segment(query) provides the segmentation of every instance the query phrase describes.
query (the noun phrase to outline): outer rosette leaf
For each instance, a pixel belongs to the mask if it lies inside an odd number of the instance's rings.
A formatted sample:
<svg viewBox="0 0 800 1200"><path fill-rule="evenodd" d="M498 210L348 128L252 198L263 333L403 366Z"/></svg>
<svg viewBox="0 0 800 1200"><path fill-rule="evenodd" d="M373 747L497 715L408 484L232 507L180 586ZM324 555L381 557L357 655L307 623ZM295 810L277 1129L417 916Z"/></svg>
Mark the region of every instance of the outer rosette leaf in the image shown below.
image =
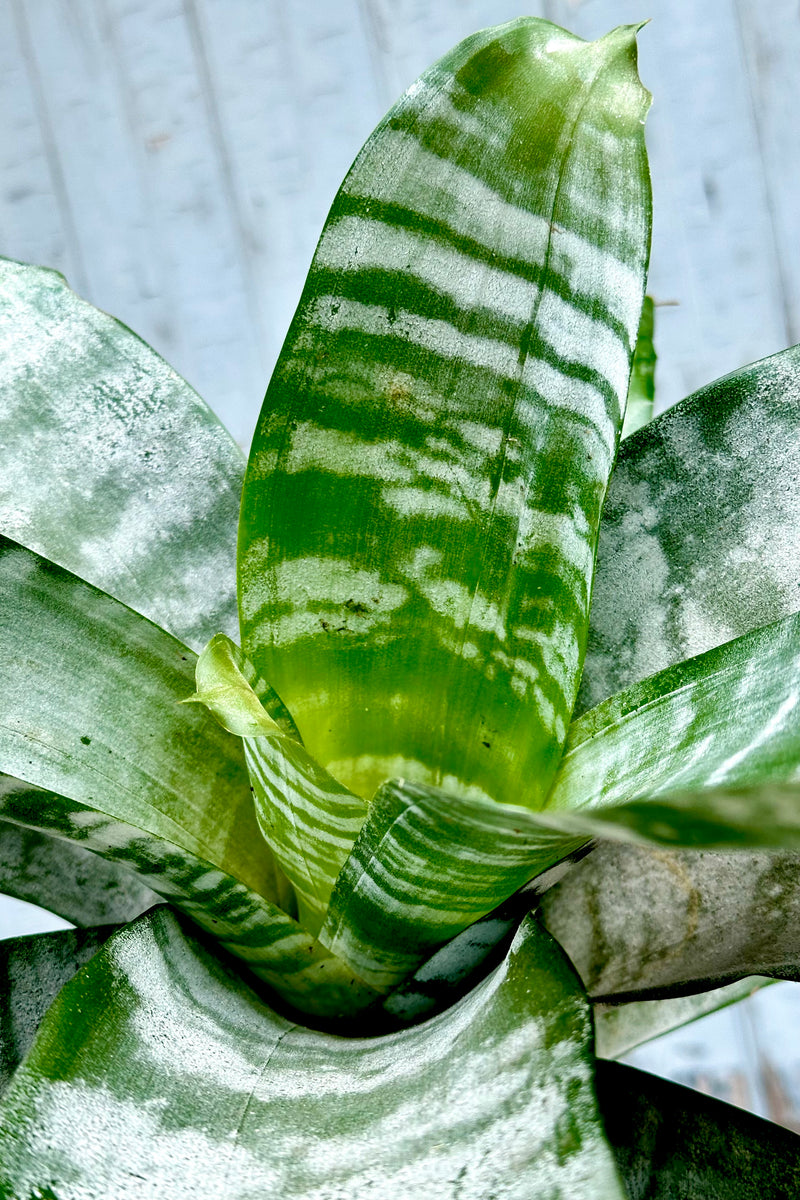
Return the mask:
<svg viewBox="0 0 800 1200"><path fill-rule="evenodd" d="M239 544L239 588L243 650L289 705L311 753L351 790L367 798L390 775L535 808L542 804L557 765L576 691L584 645L597 526L616 447L641 306L649 239L650 196L642 127L650 98L637 79L633 27L588 44L546 22L525 18L472 36L420 78L383 121L358 157L334 203L261 414L244 487Z"/></svg>
<svg viewBox="0 0 800 1200"><path fill-rule="evenodd" d="M789 1200L800 1190L800 1140L795 1133L713 1098L619 1064L599 1063L597 1073L598 1092L607 1131L625 1180L629 1200L762 1200L766 1197Z"/></svg>
<svg viewBox="0 0 800 1200"><path fill-rule="evenodd" d="M62 988L103 944L114 930L112 925L100 929L66 930L0 941L0 1073L0 1093L4 1092L15 1070L31 1046L44 1015Z"/></svg>
<svg viewBox="0 0 800 1200"><path fill-rule="evenodd" d="M795 347L744 368L704 388L660 416L621 445L601 524L587 653L576 714L652 674L796 611L800 603L800 557L797 544L800 508L800 347Z"/></svg>
<svg viewBox="0 0 800 1200"><path fill-rule="evenodd" d="M167 633L105 594L13 542L0 543L0 586L8 602L0 617L0 649L5 675L0 707L0 787L0 819L34 831L66 839L133 869L148 886L187 912L291 1003L330 1016L367 1004L374 997L278 905L285 900L284 879L257 827L239 741L223 731L202 707L180 704L192 691L195 656Z"/></svg>
<svg viewBox="0 0 800 1200"><path fill-rule="evenodd" d="M524 925L503 965L465 1000L423 1025L377 1039L348 1039L312 1032L275 1015L165 908L115 935L60 995L0 1109L0 1190L26 1197L47 1186L62 1200L77 1200L88 1192L114 1200L145 1180L148 1194L281 1200L378 1194L386 1200L417 1195L451 1200L470 1195L503 1199L555 1194L589 1200L623 1200L625 1194L600 1124L592 1090L591 1026L587 1004L574 975L553 941L533 921Z"/></svg>
<svg viewBox="0 0 800 1200"><path fill-rule="evenodd" d="M38 905L80 927L124 924L158 903L159 898L127 869L86 850L79 844L58 839L0 820L0 893Z"/></svg>
<svg viewBox="0 0 800 1200"><path fill-rule="evenodd" d="M595 1002L592 1007L595 1029L595 1053L601 1059L616 1059L644 1043L750 997L761 988L774 982L771 978L760 976L749 976L721 987L689 995L650 1000L634 1000L627 1002Z"/></svg>
<svg viewBox="0 0 800 1200"><path fill-rule="evenodd" d="M640 846L601 844L542 900L542 914L548 928L568 952L591 997L668 996L720 985L753 974L800 980L800 857L795 853L742 852L730 853L677 852Z"/></svg>
<svg viewBox="0 0 800 1200"><path fill-rule="evenodd" d="M189 645L199 648L219 627L234 632L236 626L234 544L244 462L238 447L192 388L124 325L79 299L57 272L0 259L0 443L4 450L0 492L0 530L85 579L160 624Z"/></svg>

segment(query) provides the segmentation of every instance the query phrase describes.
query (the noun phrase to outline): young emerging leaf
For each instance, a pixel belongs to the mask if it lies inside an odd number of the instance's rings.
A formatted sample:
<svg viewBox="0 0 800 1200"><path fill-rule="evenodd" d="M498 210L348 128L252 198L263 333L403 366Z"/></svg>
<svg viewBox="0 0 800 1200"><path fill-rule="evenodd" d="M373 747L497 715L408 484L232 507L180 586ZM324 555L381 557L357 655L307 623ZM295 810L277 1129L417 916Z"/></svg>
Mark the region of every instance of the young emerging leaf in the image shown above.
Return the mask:
<svg viewBox="0 0 800 1200"><path fill-rule="evenodd" d="M391 775L510 803L541 807L558 761L580 675L598 522L618 439L642 300L649 241L650 195L642 128L650 98L637 79L634 27L625 27L589 44L546 22L525 18L472 36L422 76L382 122L355 162L331 209L298 309L266 397L246 476L240 525L239 587L243 648L289 705L312 755L353 791L367 798Z"/></svg>
<svg viewBox="0 0 800 1200"><path fill-rule="evenodd" d="M198 691L191 699L206 704L225 728L242 737L259 827L296 893L299 920L308 931L317 934L323 923L332 889L367 814L367 804L326 772L303 747L292 721L276 694L259 677L239 648L223 635L217 635L199 657L196 672Z"/></svg>

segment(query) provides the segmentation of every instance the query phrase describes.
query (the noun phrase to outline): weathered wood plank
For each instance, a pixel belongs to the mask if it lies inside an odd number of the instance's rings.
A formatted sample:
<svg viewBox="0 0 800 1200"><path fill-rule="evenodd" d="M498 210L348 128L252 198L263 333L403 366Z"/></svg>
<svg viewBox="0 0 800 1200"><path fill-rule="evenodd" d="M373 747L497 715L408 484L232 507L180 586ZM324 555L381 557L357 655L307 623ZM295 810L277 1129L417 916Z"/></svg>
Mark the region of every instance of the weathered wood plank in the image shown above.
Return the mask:
<svg viewBox="0 0 800 1200"><path fill-rule="evenodd" d="M798 232L800 185L800 120L798 116L798 64L800 60L800 10L794 0L772 0L769 5L738 0L737 9L764 174L768 207L778 254L778 269L788 344L800 341L800 239Z"/></svg>

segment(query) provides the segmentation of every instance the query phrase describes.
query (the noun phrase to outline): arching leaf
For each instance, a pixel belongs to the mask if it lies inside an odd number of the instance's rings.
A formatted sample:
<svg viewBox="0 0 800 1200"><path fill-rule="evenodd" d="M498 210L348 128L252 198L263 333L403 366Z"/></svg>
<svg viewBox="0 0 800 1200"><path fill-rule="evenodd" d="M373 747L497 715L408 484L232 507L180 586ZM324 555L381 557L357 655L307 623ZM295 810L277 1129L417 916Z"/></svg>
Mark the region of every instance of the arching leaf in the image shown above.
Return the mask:
<svg viewBox="0 0 800 1200"><path fill-rule="evenodd" d="M193 691L195 654L144 618L60 568L5 539L0 544L0 586L8 602L0 615L0 654L5 673L0 712L0 819L73 841L133 869L148 886L183 909L292 1003L332 1016L367 1003L374 997L279 906L287 902L284 880L257 826L240 741L223 730L201 706L180 703Z"/></svg>
<svg viewBox="0 0 800 1200"><path fill-rule="evenodd" d="M126 603L198 650L217 629L236 632L234 543L244 465L241 452L201 398L152 350L125 326L80 299L57 272L0 259L0 443L4 450L0 492L0 530Z"/></svg>
<svg viewBox="0 0 800 1200"><path fill-rule="evenodd" d="M0 941L0 1094L6 1089L16 1068L31 1046L43 1017L61 989L104 943L113 931L113 925L99 929L65 930Z"/></svg>
<svg viewBox="0 0 800 1200"><path fill-rule="evenodd" d="M79 927L122 924L134 919L159 901L159 897L127 869L87 850L81 845L0 821L0 893L41 906Z"/></svg>
<svg viewBox="0 0 800 1200"><path fill-rule="evenodd" d="M420 78L379 125L352 167L333 205L257 425L243 494L238 567L243 649L288 705L314 758L365 799L390 775L536 807L543 802L556 766L576 692L585 637L597 525L618 438L641 305L649 241L650 195L642 126L650 100L636 74L635 28L625 26L590 44L547 22L526 18L471 36Z"/></svg>
<svg viewBox="0 0 800 1200"><path fill-rule="evenodd" d="M464 1001L423 1025L379 1038L340 1038L298 1027L275 1015L164 908L118 933L60 995L0 1109L0 1190L27 1197L46 1187L65 1200L87 1193L115 1197L144 1178L153 1195L224 1195L227 1200L307 1200L312 1197L380 1195L385 1200L406 1200L411 1194L453 1200L472 1194L499 1198L557 1194L591 1200L625 1200L598 1116L592 1089L591 1027L588 1006L574 975L552 939L533 923L525 924L501 967Z"/></svg>
<svg viewBox="0 0 800 1200"><path fill-rule="evenodd" d="M597 1073L598 1091L608 1136L613 1145L630 1200L749 1200L762 1200L765 1196L790 1199L800 1189L800 1139L794 1133L713 1098L619 1064L599 1063Z"/></svg>
<svg viewBox="0 0 800 1200"><path fill-rule="evenodd" d="M543 921L566 950L592 997L669 996L716 986L750 975L773 975L780 978L800 979L800 856L795 852L738 851L734 853L686 851L607 843L601 844L542 899Z"/></svg>
<svg viewBox="0 0 800 1200"><path fill-rule="evenodd" d="M800 609L800 565L796 532L800 524L800 346L743 368L702 389L622 443L601 524L587 653L576 714L652 674Z"/></svg>

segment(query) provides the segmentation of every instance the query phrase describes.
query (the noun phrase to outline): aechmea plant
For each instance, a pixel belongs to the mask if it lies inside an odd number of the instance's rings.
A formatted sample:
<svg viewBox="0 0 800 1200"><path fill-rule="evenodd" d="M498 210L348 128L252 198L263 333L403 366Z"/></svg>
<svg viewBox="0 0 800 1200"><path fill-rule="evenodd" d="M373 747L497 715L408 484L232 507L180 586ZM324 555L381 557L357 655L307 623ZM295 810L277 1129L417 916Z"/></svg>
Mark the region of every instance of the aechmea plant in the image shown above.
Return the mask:
<svg viewBox="0 0 800 1200"><path fill-rule="evenodd" d="M524 18L469 37L410 87L365 144L335 199L263 406L248 462L194 392L127 329L79 300L56 273L7 261L0 267L2 661L0 884L65 916L81 929L8 943L4 953L0 1193L21 1200L150 1197L594 1198L794 1195L800 1176L794 1136L607 1061L649 1036L746 993L756 976L797 977L800 832L798 350L744 368L648 424L653 402L653 302L644 300L652 208L643 129L650 98L637 79L635 26L589 44L542 20Z"/></svg>

